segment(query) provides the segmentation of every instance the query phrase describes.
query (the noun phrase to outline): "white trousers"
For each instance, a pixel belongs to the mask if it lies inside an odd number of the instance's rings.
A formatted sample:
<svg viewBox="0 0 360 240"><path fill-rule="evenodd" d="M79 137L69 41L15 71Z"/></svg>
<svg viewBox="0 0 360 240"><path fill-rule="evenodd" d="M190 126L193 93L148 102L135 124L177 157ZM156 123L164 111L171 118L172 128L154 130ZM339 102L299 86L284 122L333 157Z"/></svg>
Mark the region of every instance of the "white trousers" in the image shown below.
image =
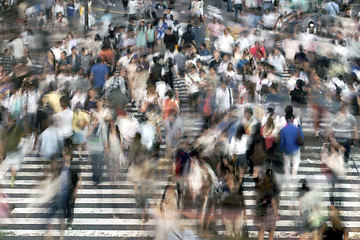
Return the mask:
<svg viewBox="0 0 360 240"><path fill-rule="evenodd" d="M297 149L297 150L290 154L284 154L284 168L285 176L289 176L291 165L292 167L292 175L295 176L297 175L298 167L299 169L301 155L300 150L300 148Z"/></svg>

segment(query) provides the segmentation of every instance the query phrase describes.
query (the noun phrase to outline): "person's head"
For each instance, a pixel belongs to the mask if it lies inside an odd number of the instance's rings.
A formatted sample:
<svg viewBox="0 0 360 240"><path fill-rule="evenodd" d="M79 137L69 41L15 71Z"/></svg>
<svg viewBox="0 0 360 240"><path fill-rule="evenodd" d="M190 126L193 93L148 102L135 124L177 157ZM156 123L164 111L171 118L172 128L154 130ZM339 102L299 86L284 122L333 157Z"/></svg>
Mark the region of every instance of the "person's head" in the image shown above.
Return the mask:
<svg viewBox="0 0 360 240"><path fill-rule="evenodd" d="M218 59L220 57L220 53L218 51L214 51L214 53L213 54L215 59Z"/></svg>
<svg viewBox="0 0 360 240"><path fill-rule="evenodd" d="M206 48L206 44L204 43L203 42L200 46L201 51L204 51Z"/></svg>
<svg viewBox="0 0 360 240"><path fill-rule="evenodd" d="M220 86L222 90L225 90L227 85L225 80L222 80Z"/></svg>
<svg viewBox="0 0 360 240"><path fill-rule="evenodd" d="M165 95L170 99L172 99L174 96L174 92L172 90L168 90Z"/></svg>
<svg viewBox="0 0 360 240"><path fill-rule="evenodd" d="M301 43L299 46L299 50L301 53L304 49L303 45Z"/></svg>
<svg viewBox="0 0 360 240"><path fill-rule="evenodd" d="M194 66L190 68L190 74L196 74L197 70L195 66Z"/></svg>
<svg viewBox="0 0 360 240"><path fill-rule="evenodd" d="M287 122L292 122L294 119L294 115L291 113L289 112L285 114L286 123Z"/></svg>
<svg viewBox="0 0 360 240"><path fill-rule="evenodd" d="M53 50L49 50L47 53L47 56L48 60L55 60L55 57L53 52L51 51Z"/></svg>
<svg viewBox="0 0 360 240"><path fill-rule="evenodd" d="M298 79L296 82L296 88L298 89L302 89L304 85L304 81L302 79Z"/></svg>
<svg viewBox="0 0 360 240"><path fill-rule="evenodd" d="M68 108L69 104L69 101L67 97L65 96L64 96L60 98L60 105L62 109L64 109Z"/></svg>
<svg viewBox="0 0 360 240"><path fill-rule="evenodd" d="M223 57L223 61L225 62L229 61L229 55L228 54L224 54Z"/></svg>
<svg viewBox="0 0 360 240"><path fill-rule="evenodd" d="M247 107L245 110L244 114L247 121L248 120L253 116L253 109L251 107Z"/></svg>
<svg viewBox="0 0 360 240"><path fill-rule="evenodd" d="M345 114L344 115L346 114L348 110L347 106L343 103L343 104L340 105L340 109L339 109L341 114Z"/></svg>
<svg viewBox="0 0 360 240"><path fill-rule="evenodd" d="M260 42L258 41L255 42L255 47L258 48L260 48Z"/></svg>
<svg viewBox="0 0 360 240"><path fill-rule="evenodd" d="M66 51L62 51L61 54L61 58L62 60L66 59L67 53Z"/></svg>
<svg viewBox="0 0 360 240"><path fill-rule="evenodd" d="M278 48L276 47L272 50L274 51L274 55L279 55L280 52Z"/></svg>
<svg viewBox="0 0 360 240"><path fill-rule="evenodd" d="M287 105L284 110L285 115L286 114L289 113L293 114L293 107L291 105Z"/></svg>
<svg viewBox="0 0 360 240"><path fill-rule="evenodd" d="M77 49L76 46L73 46L71 49L72 54L75 55L77 53Z"/></svg>
<svg viewBox="0 0 360 240"><path fill-rule="evenodd" d="M159 24L163 24L163 17L160 17L158 21Z"/></svg>
<svg viewBox="0 0 360 240"><path fill-rule="evenodd" d="M230 28L225 28L224 33L224 35L226 35L230 32L229 29Z"/></svg>
<svg viewBox="0 0 360 240"><path fill-rule="evenodd" d="M166 34L171 35L172 33L172 28L170 27L168 27L166 31Z"/></svg>

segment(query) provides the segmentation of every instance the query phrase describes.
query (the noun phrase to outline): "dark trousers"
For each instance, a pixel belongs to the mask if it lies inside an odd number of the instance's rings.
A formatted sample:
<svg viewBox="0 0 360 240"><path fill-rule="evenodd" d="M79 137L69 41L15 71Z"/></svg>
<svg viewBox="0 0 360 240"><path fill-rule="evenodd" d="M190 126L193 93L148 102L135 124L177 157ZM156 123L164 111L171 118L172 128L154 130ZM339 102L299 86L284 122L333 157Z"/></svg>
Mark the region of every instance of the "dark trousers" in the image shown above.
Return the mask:
<svg viewBox="0 0 360 240"><path fill-rule="evenodd" d="M232 11L232 0L227 0L227 11Z"/></svg>
<svg viewBox="0 0 360 240"><path fill-rule="evenodd" d="M236 21L238 17L238 13L241 12L243 7L242 8L242 4L235 4L235 19Z"/></svg>
<svg viewBox="0 0 360 240"><path fill-rule="evenodd" d="M98 184L99 183L100 183L101 178L103 169L104 155L104 153L92 153L91 152L90 157L92 164L93 178L93 182Z"/></svg>
<svg viewBox="0 0 360 240"><path fill-rule="evenodd" d="M342 138L336 138L336 141L345 148L344 156L344 160L346 164L347 163L349 159L351 147L352 139Z"/></svg>
<svg viewBox="0 0 360 240"><path fill-rule="evenodd" d="M65 219L67 219L68 224L71 224L73 220L74 207L75 203L75 198L73 196L73 190L69 190L66 200L64 208L64 215Z"/></svg>

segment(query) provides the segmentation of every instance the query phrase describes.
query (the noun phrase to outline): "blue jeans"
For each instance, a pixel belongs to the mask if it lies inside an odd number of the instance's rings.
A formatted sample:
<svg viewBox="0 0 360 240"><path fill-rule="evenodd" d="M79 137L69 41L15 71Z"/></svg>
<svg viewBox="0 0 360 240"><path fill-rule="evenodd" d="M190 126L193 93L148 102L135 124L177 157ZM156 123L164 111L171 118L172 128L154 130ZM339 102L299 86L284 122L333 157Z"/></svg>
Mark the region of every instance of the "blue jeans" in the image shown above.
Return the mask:
<svg viewBox="0 0 360 240"><path fill-rule="evenodd" d="M232 0L227 0L227 11L232 11Z"/></svg>
<svg viewBox="0 0 360 240"><path fill-rule="evenodd" d="M241 12L243 7L242 4L235 4L235 19L236 21L238 17L238 13Z"/></svg>
<svg viewBox="0 0 360 240"><path fill-rule="evenodd" d="M92 164L93 178L93 182L98 184L100 181L102 175L103 167L104 153L90 153L90 157Z"/></svg>

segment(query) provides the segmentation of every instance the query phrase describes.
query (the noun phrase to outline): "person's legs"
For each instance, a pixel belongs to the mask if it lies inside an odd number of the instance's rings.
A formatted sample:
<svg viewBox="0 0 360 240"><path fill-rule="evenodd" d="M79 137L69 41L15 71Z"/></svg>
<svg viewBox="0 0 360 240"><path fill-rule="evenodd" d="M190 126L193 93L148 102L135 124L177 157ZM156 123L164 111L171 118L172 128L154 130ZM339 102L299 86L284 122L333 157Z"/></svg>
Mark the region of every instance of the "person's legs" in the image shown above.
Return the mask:
<svg viewBox="0 0 360 240"><path fill-rule="evenodd" d="M269 240L273 240L274 239L274 235L275 229L273 228L272 227L269 231Z"/></svg>
<svg viewBox="0 0 360 240"><path fill-rule="evenodd" d="M241 14L242 8L242 4L235 4L235 21L237 21L238 17L238 13L240 12Z"/></svg>
<svg viewBox="0 0 360 240"><path fill-rule="evenodd" d="M290 162L292 158L292 155L290 155L284 154L284 169L285 177L289 177L290 171Z"/></svg>
<svg viewBox="0 0 360 240"><path fill-rule="evenodd" d="M258 240L263 240L264 238L264 229L260 227L258 231Z"/></svg>
<svg viewBox="0 0 360 240"><path fill-rule="evenodd" d="M232 220L225 217L223 217L223 221L225 226L225 235L230 237L231 235L232 237L233 229L233 222Z"/></svg>
<svg viewBox="0 0 360 240"><path fill-rule="evenodd" d="M227 11L229 11L229 12L233 11L232 8L232 0L227 0Z"/></svg>
<svg viewBox="0 0 360 240"><path fill-rule="evenodd" d="M299 149L295 151L292 155L292 174L294 178L297 174L300 163L301 155L300 147Z"/></svg>

